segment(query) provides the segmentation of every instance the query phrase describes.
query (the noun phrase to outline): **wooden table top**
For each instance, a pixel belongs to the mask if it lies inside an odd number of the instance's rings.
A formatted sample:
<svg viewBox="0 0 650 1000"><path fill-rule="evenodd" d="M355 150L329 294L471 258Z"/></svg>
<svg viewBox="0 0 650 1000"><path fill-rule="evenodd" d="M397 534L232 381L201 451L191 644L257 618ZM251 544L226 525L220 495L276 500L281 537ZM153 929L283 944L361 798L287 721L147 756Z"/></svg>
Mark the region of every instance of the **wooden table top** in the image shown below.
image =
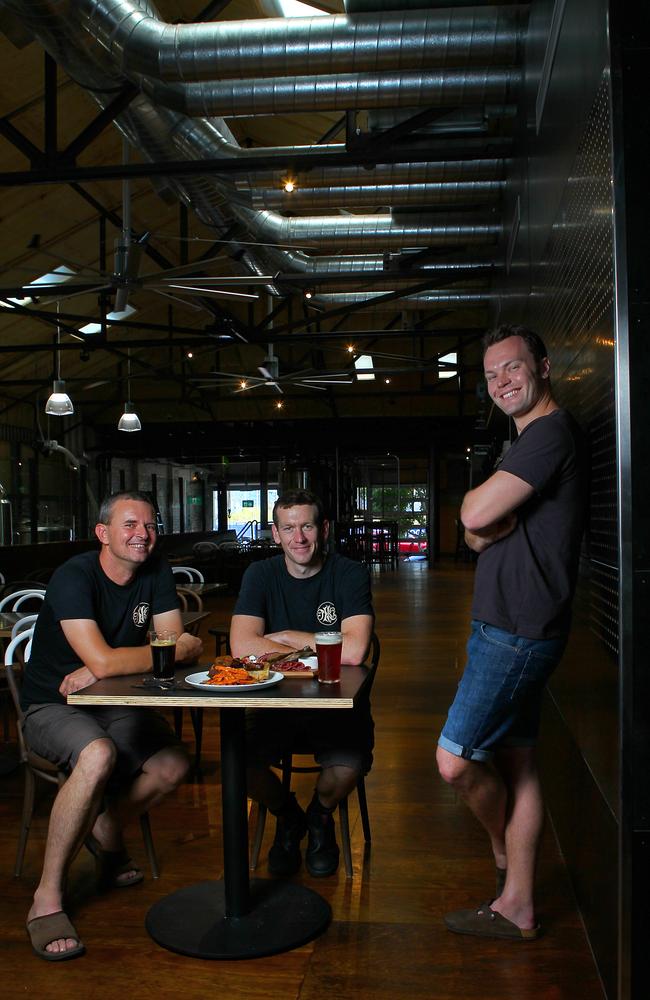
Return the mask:
<svg viewBox="0 0 650 1000"><path fill-rule="evenodd" d="M142 682L142 675L138 674L104 679L68 697L68 704L103 705L127 705L157 707L236 708L351 709L369 676L369 670L363 666L343 666L340 684L321 684L315 679L286 676L278 683L269 687L251 690L244 686L234 689L212 687L201 690L185 683L185 676L207 669L206 664L180 668L176 673L177 689L171 690L138 687Z"/></svg>

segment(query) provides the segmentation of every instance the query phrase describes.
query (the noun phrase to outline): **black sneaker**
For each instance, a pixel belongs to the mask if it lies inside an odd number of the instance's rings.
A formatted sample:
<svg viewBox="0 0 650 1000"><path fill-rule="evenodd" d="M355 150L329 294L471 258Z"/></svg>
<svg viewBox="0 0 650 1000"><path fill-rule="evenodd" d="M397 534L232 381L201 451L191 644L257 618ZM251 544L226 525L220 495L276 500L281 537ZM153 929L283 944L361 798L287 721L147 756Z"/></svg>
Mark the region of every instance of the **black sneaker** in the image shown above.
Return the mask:
<svg viewBox="0 0 650 1000"><path fill-rule="evenodd" d="M308 871L313 877L324 877L335 873L338 867L339 859L339 848L336 842L334 822L331 811L325 811L315 795L308 808L306 816L308 829L308 844L305 858Z"/></svg>
<svg viewBox="0 0 650 1000"><path fill-rule="evenodd" d="M289 802L277 816L275 838L268 855L268 868L271 875L282 877L289 877L293 875L299 870L302 858L300 847L300 843L307 831L307 825L305 813L295 799L295 795L292 792Z"/></svg>

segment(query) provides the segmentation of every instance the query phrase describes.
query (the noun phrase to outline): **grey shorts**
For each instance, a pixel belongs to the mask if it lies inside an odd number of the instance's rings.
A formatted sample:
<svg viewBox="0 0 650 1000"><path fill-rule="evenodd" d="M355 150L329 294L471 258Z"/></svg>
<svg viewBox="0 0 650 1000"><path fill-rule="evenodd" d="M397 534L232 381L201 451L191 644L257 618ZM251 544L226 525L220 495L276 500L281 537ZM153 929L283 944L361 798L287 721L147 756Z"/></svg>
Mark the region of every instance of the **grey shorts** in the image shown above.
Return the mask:
<svg viewBox="0 0 650 1000"><path fill-rule="evenodd" d="M109 738L117 749L116 763L111 779L131 779L139 773L147 760L162 749L181 745L164 717L154 710L148 708L107 706L101 707L88 707L50 703L30 706L25 714L24 729L26 741L31 749L65 771L73 769L83 749L96 739Z"/></svg>
<svg viewBox="0 0 650 1000"><path fill-rule="evenodd" d="M312 753L316 761L321 767L343 766L349 767L358 775L366 775L372 767L374 739L374 725L370 711L370 707L367 703L350 710L269 710L257 709L246 712L247 740L247 755L249 762L267 765L276 764L285 753L296 752L299 745L302 752Z"/></svg>

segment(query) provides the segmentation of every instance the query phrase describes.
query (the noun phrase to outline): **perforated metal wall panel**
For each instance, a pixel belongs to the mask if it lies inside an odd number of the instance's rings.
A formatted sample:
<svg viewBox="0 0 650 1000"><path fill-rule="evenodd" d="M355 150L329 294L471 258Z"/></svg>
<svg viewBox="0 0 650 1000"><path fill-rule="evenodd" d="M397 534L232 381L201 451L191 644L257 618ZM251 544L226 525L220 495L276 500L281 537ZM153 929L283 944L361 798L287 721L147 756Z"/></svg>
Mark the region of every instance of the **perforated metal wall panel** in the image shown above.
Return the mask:
<svg viewBox="0 0 650 1000"><path fill-rule="evenodd" d="M581 576L588 576L590 589L590 617L593 630L614 654L618 648L618 580L615 423L614 400L613 264L611 156L609 80L605 73L584 130L556 218L552 225L543 258L535 272L528 323L544 337L553 360L553 379L557 398L573 412L589 434L592 452L592 474L590 515Z"/></svg>

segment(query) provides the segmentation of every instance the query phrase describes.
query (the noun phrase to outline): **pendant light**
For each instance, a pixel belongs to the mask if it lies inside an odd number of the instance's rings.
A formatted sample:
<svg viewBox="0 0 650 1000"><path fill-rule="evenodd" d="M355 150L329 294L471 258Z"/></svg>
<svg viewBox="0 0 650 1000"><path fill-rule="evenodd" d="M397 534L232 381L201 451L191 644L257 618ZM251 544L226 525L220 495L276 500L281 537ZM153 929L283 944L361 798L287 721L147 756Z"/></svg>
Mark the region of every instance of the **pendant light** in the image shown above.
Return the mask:
<svg viewBox="0 0 650 1000"><path fill-rule="evenodd" d="M141 423L134 406L130 399L130 382L131 370L130 347L127 354L127 400L124 406L124 411L118 423L118 430L126 432L135 432L141 430Z"/></svg>
<svg viewBox="0 0 650 1000"><path fill-rule="evenodd" d="M65 383L60 376L60 328L59 321L60 303L57 301L57 325L55 359L55 372L56 376L53 382L53 390L46 403L45 410L46 415L63 416L69 415L74 413L74 407L72 402L65 389Z"/></svg>

